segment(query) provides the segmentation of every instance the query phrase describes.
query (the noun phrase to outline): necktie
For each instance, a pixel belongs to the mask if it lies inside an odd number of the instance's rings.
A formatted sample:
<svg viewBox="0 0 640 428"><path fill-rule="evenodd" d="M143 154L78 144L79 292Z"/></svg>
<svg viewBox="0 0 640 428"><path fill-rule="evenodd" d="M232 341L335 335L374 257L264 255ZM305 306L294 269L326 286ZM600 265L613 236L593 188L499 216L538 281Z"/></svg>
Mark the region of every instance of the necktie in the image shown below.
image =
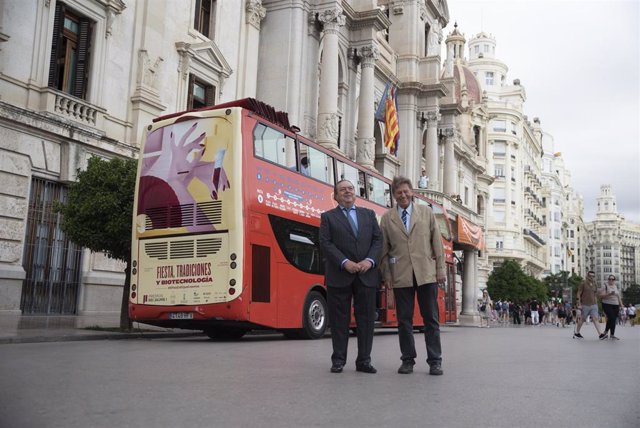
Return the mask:
<svg viewBox="0 0 640 428"><path fill-rule="evenodd" d="M351 216L349 211L351 210L345 208L343 209L346 216L355 235L357 236L358 231L357 226L355 222Z"/></svg>
<svg viewBox="0 0 640 428"><path fill-rule="evenodd" d="M403 210L402 213L402 218L401 216L404 225L406 230L408 230L408 212L405 210Z"/></svg>

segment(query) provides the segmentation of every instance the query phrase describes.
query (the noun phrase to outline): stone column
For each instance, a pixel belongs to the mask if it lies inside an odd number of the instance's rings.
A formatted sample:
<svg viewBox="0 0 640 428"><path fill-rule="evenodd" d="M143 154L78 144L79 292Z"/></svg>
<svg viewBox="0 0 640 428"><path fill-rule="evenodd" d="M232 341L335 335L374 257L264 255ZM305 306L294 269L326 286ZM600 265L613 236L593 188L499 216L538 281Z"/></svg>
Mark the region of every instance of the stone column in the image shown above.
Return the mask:
<svg viewBox="0 0 640 428"><path fill-rule="evenodd" d="M320 70L321 75L319 97L319 108L317 120L317 140L321 145L334 150L338 150L338 130L339 122L337 112L338 91L339 41L339 27L345 24L346 19L340 7L337 7L320 12L318 19L324 25L323 48Z"/></svg>
<svg viewBox="0 0 640 428"><path fill-rule="evenodd" d="M429 178L428 189L438 191L439 185L438 175L439 163L438 137L437 132L437 127L441 116L437 110L427 112L426 116L427 122L426 140L424 156L426 163L426 173Z"/></svg>
<svg viewBox="0 0 640 428"><path fill-rule="evenodd" d="M455 132L453 128L448 128L444 130L445 140L444 162L443 181L443 194L452 195L456 193L456 184L455 182L456 178L455 161L454 144Z"/></svg>
<svg viewBox="0 0 640 428"><path fill-rule="evenodd" d="M374 75L375 62L378 57L379 52L377 46L372 45L360 48L361 66L361 75L359 101L357 151L356 162L361 165L371 169L375 169L374 162L375 147L374 130Z"/></svg>
<svg viewBox="0 0 640 428"><path fill-rule="evenodd" d="M459 323L462 325L478 325L480 320L476 305L477 301L476 291L477 269L477 254L475 249L471 250L464 250L464 260L462 286L462 304L461 313L459 317Z"/></svg>
<svg viewBox="0 0 640 428"><path fill-rule="evenodd" d="M240 88L240 97L256 97L257 91L258 61L259 56L258 51L259 46L261 21L266 17L266 10L262 5L261 0L246 0L245 6L247 27L246 30L246 42L241 52L244 56L245 66L239 70Z"/></svg>
<svg viewBox="0 0 640 428"><path fill-rule="evenodd" d="M476 268L477 254L475 250L464 250L464 261L462 287L462 314L469 315L477 315L476 300Z"/></svg>

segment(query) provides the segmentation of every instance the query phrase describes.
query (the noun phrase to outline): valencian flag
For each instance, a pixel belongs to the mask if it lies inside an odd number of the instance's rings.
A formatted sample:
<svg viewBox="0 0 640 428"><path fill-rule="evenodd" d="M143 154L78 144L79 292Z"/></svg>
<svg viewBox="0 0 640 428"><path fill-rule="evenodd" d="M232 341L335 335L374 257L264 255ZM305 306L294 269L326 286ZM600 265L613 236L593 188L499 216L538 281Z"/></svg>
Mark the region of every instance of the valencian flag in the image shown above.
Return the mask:
<svg viewBox="0 0 640 428"><path fill-rule="evenodd" d="M399 127L397 109L397 88L393 87L388 83L385 87L382 97L375 115L376 120L380 121L385 123L385 129L384 144L389 150L392 155L397 155L400 134L399 131Z"/></svg>

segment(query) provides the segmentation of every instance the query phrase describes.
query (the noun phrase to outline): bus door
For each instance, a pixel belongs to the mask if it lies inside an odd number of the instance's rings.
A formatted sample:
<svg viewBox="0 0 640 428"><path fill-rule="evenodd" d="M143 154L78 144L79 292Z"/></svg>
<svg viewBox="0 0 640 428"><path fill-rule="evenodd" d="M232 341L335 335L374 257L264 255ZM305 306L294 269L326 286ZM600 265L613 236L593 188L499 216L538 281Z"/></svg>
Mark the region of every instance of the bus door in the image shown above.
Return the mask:
<svg viewBox="0 0 640 428"><path fill-rule="evenodd" d="M455 264L447 263L446 265L446 269L447 278L444 291L444 322L456 322L457 318L456 297L456 289L455 285L456 273Z"/></svg>
<svg viewBox="0 0 640 428"><path fill-rule="evenodd" d="M248 249L249 253L248 261L247 278L250 282L250 307L249 320L253 323L264 325L276 325L277 315L277 287L275 287L275 267L274 252L272 246L273 240L263 234L252 232L249 237Z"/></svg>

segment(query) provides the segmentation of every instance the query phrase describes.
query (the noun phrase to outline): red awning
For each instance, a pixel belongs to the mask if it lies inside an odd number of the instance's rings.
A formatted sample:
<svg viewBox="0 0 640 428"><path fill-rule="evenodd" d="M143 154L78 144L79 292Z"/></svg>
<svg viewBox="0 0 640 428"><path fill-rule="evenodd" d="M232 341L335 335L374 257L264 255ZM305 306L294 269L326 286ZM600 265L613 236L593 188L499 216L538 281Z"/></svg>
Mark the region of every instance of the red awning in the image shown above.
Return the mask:
<svg viewBox="0 0 640 428"><path fill-rule="evenodd" d="M482 251L485 247L483 232L481 227L467 220L460 216L459 215L457 219L458 231L458 242L462 244L467 244L472 246Z"/></svg>

